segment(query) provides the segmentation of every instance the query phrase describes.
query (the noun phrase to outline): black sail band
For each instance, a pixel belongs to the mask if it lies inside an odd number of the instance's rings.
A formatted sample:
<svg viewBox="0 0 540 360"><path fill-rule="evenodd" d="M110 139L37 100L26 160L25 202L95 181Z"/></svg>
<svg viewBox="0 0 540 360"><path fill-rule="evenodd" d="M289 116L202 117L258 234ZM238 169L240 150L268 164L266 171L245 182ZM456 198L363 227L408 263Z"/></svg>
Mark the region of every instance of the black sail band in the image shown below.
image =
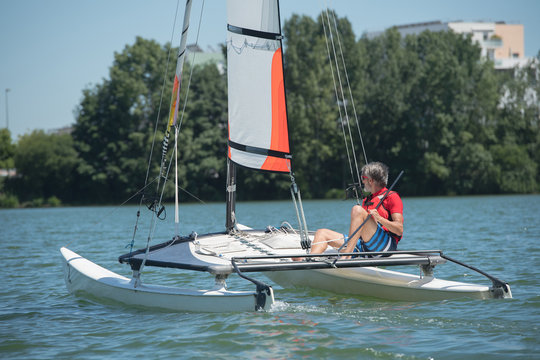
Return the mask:
<svg viewBox="0 0 540 360"><path fill-rule="evenodd" d="M278 40L282 39L282 35L277 33L266 32L255 30L244 28L242 28L228 24L227 27L228 27L228 31L238 34L250 36L260 38L274 40Z"/></svg>
<svg viewBox="0 0 540 360"><path fill-rule="evenodd" d="M291 159L292 157L290 153L288 153L267 149L256 147L239 144L228 139L228 145L232 148L237 150L255 154L266 156L270 156L280 158Z"/></svg>

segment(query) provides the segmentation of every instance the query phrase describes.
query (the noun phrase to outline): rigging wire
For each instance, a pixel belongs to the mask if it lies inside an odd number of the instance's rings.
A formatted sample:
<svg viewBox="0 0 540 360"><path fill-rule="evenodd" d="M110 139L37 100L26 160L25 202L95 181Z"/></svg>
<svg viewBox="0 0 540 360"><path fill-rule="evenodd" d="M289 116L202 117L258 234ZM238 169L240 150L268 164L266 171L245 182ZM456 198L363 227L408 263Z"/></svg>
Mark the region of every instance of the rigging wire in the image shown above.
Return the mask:
<svg viewBox="0 0 540 360"><path fill-rule="evenodd" d="M177 0L177 2L171 35L170 44L168 51L165 71L164 71L159 104L154 127L154 132L152 142L148 159L147 168L144 185L143 190L157 179L159 183L160 174L148 185L148 180L150 172L152 159L156 141L157 131L162 109L167 77L169 70L170 60L173 47L172 45L174 37L179 8L180 4L180 0ZM140 215L140 211L144 200L144 193L139 202L139 207L137 211L137 217L136 222L134 226L133 238L130 244L131 248L130 253L133 248L135 236L138 229L138 223ZM138 193L133 196L140 194Z"/></svg>
<svg viewBox="0 0 540 360"><path fill-rule="evenodd" d="M347 157L351 174L354 183L355 181L355 177L352 163L350 154L349 145L347 140L347 136L345 130L342 111L339 104L340 98L334 71L333 61L330 52L328 36L326 28L324 16L322 14L321 17L322 23L325 36L327 52L330 66L336 99L338 103L338 108L340 120L341 125L346 149ZM357 202L359 202L358 194L355 193ZM339 68L335 71L339 74ZM332 35L330 32L330 38ZM354 153L354 147L353 150Z"/></svg>
<svg viewBox="0 0 540 360"><path fill-rule="evenodd" d="M357 113L353 95L347 69L344 58L340 35L337 26L336 16L335 12L332 12L333 19L336 36L338 43L345 77L349 92L349 95L351 102L356 123L363 152L365 163L367 165L368 161L365 149L362 135Z"/></svg>
<svg viewBox="0 0 540 360"><path fill-rule="evenodd" d="M356 152L352 135L347 107L347 100L345 97L339 66L338 57L336 53L336 48L334 39L334 35L332 32L331 24L329 14L329 10L327 7L326 11L326 15L328 23L329 31L330 35L330 39L332 46L337 76L339 83L345 116L346 121L349 134L349 138L351 143L352 153L358 181L360 184L360 175L358 167L358 162L356 156ZM343 54L341 50L342 57ZM336 31L337 33L337 26ZM354 182L354 175L353 180Z"/></svg>
<svg viewBox="0 0 540 360"><path fill-rule="evenodd" d="M152 158L155 145L156 138L158 126L162 108L164 95L169 68L170 63L170 59L173 47L172 45L175 31L179 8L180 0L177 0L177 4L175 14L171 36L170 44L168 52L166 64L166 68L164 73L161 92L159 105L154 128L154 134L150 152L148 160L147 171L145 181L145 186L148 179L151 166Z"/></svg>
<svg viewBox="0 0 540 360"><path fill-rule="evenodd" d="M206 205L206 203L201 199L195 195L190 192L186 189L178 185L177 188L181 190L191 197L196 200L200 203L204 205Z"/></svg>

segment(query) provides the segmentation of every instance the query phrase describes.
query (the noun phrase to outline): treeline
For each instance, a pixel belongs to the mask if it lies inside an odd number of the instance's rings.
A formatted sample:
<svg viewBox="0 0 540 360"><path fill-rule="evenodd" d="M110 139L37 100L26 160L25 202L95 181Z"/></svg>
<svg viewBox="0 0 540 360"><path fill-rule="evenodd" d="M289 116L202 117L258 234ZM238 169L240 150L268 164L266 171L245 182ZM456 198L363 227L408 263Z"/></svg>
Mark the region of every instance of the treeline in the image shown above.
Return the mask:
<svg viewBox="0 0 540 360"><path fill-rule="evenodd" d="M480 58L480 48L467 37L449 32L430 32L402 37L394 28L375 38L362 37L358 41L347 19L341 18L337 24L345 62L354 100L345 102L351 126L356 126L355 112L359 121L368 160L387 162L394 177L400 170L406 171L398 190L405 196L424 195L507 193L531 193L540 190L540 109L539 60L520 70L496 72L492 63ZM157 177L164 129L167 121L174 66L164 74L170 46L139 38L116 55L108 78L98 85L84 90L72 134L56 135L37 131L23 136L13 145L6 129L0 136L0 168L16 167L18 176L2 180L0 200L5 207L20 203L40 204L75 203L115 203L128 199ZM285 47L284 60L286 89L294 171L304 199L343 196L343 189L352 181L339 114L322 19L295 15L284 23ZM180 187L185 190L183 200L223 201L226 172L225 162L227 131L227 75L214 64L194 68L179 139ZM289 176L240 170L238 176L238 199L271 199L288 197ZM361 166L364 161L357 130L354 129L355 152ZM191 70L188 63L184 69L184 99ZM150 148L155 143L150 170L147 174ZM167 197L173 196L172 182L165 193ZM144 192L151 193L154 189L151 183ZM160 92L165 81L165 94Z"/></svg>

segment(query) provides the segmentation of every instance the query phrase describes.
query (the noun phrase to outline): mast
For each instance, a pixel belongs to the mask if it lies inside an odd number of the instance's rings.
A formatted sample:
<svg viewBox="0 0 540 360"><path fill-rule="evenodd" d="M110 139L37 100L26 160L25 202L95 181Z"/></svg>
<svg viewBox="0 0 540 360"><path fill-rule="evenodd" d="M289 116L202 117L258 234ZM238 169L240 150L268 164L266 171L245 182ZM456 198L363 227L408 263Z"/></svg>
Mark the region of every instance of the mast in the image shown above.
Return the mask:
<svg viewBox="0 0 540 360"><path fill-rule="evenodd" d="M180 94L182 74L186 51L187 35L189 27L189 22L192 3L192 0L186 0L181 39L177 60L177 65L175 74L173 90L171 102L171 107L169 115L169 121L163 142L162 157L162 171L164 171L166 167L165 162L165 156L167 151L169 138L171 129L174 125L176 129L175 136L175 208L175 235L179 235L179 216L178 193L178 132L177 123L179 107Z"/></svg>

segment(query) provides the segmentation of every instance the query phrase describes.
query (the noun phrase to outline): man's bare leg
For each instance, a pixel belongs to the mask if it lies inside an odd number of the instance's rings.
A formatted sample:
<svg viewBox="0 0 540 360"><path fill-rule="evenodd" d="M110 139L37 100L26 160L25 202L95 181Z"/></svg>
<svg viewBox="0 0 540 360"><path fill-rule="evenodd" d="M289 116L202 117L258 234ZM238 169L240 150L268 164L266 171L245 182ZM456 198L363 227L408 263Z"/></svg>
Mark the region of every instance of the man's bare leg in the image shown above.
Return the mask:
<svg viewBox="0 0 540 360"><path fill-rule="evenodd" d="M321 254L327 249L329 245L333 247L338 248L344 243L344 239L343 235L337 232L327 229L318 229L315 234L314 239L311 246L310 254ZM300 261L305 259L300 257L296 257L291 259L294 261Z"/></svg>
<svg viewBox="0 0 540 360"><path fill-rule="evenodd" d="M375 233L377 229L377 222L371 217L353 237L350 236L366 219L368 217L369 213L359 205L354 205L351 211L351 223L349 233L349 238L348 243L353 242L356 244L360 237L363 241L368 241Z"/></svg>
<svg viewBox="0 0 540 360"><path fill-rule="evenodd" d="M312 244L310 254L318 254L322 253L326 250L329 245L335 248L339 248L344 243L344 239L343 235L335 231L327 229L318 229L315 235L314 240Z"/></svg>

